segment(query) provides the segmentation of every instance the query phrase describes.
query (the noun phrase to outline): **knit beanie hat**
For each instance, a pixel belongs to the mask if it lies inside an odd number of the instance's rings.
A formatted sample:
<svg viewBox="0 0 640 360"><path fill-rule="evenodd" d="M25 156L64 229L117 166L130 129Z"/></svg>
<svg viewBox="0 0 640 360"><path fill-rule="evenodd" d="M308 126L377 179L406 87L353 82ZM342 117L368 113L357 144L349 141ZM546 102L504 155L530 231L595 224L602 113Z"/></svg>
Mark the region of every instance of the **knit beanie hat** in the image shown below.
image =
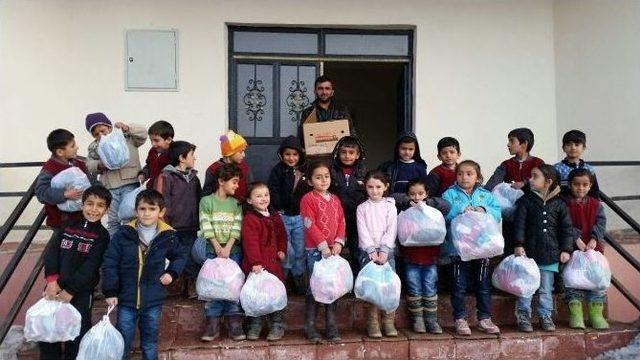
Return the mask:
<svg viewBox="0 0 640 360"><path fill-rule="evenodd" d="M91 133L93 128L98 125L103 125L107 126L112 127L112 125L111 121L107 118L105 114L99 112L97 113L92 113L87 115L85 121L85 125L87 130Z"/></svg>
<svg viewBox="0 0 640 360"><path fill-rule="evenodd" d="M226 157L230 156L247 148L248 145L245 139L240 135L231 130L230 130L225 134L219 137L221 144L220 144L222 156Z"/></svg>

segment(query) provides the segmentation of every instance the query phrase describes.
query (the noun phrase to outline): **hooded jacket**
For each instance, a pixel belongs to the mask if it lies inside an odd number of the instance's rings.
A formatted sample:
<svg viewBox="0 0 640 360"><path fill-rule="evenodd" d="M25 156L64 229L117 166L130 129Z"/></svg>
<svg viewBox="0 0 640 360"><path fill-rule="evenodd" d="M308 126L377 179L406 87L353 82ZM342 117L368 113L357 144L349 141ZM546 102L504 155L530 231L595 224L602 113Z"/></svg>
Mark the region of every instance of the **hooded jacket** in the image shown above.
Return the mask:
<svg viewBox="0 0 640 360"><path fill-rule="evenodd" d="M186 173L181 172L172 165L167 165L157 180L155 186L157 191L164 196L166 212L164 216L164 220L175 229L181 231L193 231L199 229L199 203L201 196L202 190L196 169L191 169Z"/></svg>
<svg viewBox="0 0 640 360"><path fill-rule="evenodd" d="M282 211L287 216L296 216L300 214L300 210L299 206L300 200L299 194L296 193L296 175L299 175L298 183L302 180L304 169L301 168L305 162L304 153L299 139L292 135L283 140L278 150L278 156L282 161L282 155L285 149L294 149L298 151L300 157L298 163L294 168L281 161L272 168L268 182L268 186L271 197L271 206L278 212Z"/></svg>
<svg viewBox="0 0 640 360"><path fill-rule="evenodd" d="M393 196L396 201L396 205L400 208L406 207L409 201L408 198L404 192L400 193L394 193L393 191L398 180L398 171L401 161L399 153L399 147L401 143L405 143L407 139L412 139L416 146L413 159L418 167L420 168L421 178L426 184L427 180L427 164L421 157L419 144L416 135L410 132L405 132L399 137L395 144L393 160L385 162L380 166L380 170L387 174L390 181L390 195Z"/></svg>
<svg viewBox="0 0 640 360"><path fill-rule="evenodd" d="M338 141L332 153L331 171L331 182L330 191L338 196L342 204L347 222L355 224L356 211L357 207L367 199L366 193L363 181L366 175L366 169L365 165L366 153L365 149L361 141L356 136L346 136ZM346 167L341 162L339 158L339 149L346 140L354 141L359 145L360 156L355 162L352 168L351 173L347 178L342 169Z"/></svg>

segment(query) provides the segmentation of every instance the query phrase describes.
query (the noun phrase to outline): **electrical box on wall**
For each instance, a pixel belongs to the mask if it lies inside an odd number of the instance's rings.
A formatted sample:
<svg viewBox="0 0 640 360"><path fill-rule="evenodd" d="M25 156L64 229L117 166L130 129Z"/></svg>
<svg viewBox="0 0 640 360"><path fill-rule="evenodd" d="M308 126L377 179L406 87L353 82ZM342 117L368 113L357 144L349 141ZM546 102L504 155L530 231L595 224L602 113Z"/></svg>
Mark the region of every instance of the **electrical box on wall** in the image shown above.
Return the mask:
<svg viewBox="0 0 640 360"><path fill-rule="evenodd" d="M126 66L125 81L125 90L130 91L178 91L178 86L177 30L126 30L126 53L125 62Z"/></svg>

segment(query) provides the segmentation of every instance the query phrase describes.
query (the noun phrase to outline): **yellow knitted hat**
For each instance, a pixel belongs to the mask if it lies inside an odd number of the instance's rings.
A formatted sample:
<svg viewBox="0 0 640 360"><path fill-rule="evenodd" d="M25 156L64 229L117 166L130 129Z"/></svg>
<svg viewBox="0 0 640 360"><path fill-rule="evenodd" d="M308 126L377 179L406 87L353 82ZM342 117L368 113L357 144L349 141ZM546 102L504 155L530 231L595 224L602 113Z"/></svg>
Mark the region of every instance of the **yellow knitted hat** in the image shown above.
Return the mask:
<svg viewBox="0 0 640 360"><path fill-rule="evenodd" d="M225 134L219 137L221 144L220 144L222 156L225 157L230 156L236 153L246 149L248 145L245 139L240 135L231 130L230 130Z"/></svg>

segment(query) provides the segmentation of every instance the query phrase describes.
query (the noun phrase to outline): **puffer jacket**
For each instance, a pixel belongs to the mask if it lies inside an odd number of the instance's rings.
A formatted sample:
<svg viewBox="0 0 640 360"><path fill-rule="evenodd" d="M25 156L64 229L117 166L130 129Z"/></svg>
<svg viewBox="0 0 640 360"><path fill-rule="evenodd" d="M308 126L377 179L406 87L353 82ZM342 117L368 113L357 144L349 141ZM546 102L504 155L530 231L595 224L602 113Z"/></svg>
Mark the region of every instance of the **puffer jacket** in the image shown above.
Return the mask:
<svg viewBox="0 0 640 360"><path fill-rule="evenodd" d="M202 190L196 169L191 169L186 173L182 173L172 165L167 165L157 180L155 186L157 191L164 196L166 212L163 219L176 230L187 231L199 230L199 203L201 196Z"/></svg>
<svg viewBox="0 0 640 360"><path fill-rule="evenodd" d="M303 166L305 160L302 146L299 139L292 135L283 140L278 150L278 157L282 160L282 153L287 148L297 150L300 157L298 164L294 167L289 166L281 161L273 167L270 173L268 181L268 186L271 198L271 206L277 211L282 212L287 216L296 216L300 214L300 210L299 205L300 201L300 197L295 188L302 180L304 171ZM296 172L299 172L299 177L298 184L296 184Z"/></svg>
<svg viewBox="0 0 640 360"><path fill-rule="evenodd" d="M357 207L367 199L364 183L363 182L366 175L366 165L365 167L366 152L364 146L358 138L353 136L346 136L338 141L332 153L332 160L330 172L331 174L331 180L330 191L339 197L348 223L353 220L355 224L356 211ZM360 157L355 162L350 176L346 178L343 172L343 166L339 159L339 150L342 144L346 140L354 140L359 144L360 150Z"/></svg>

